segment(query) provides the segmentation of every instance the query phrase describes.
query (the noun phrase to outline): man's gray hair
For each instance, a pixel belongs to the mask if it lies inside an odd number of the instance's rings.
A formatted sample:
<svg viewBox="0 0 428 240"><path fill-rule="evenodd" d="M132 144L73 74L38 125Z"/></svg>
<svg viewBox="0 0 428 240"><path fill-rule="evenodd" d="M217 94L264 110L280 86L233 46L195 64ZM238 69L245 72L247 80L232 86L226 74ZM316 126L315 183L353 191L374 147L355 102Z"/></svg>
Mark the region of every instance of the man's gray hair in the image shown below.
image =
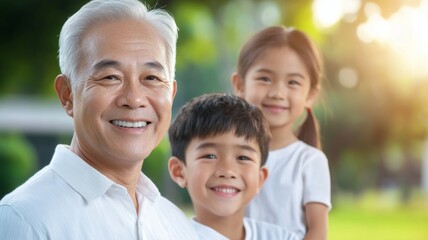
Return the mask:
<svg viewBox="0 0 428 240"><path fill-rule="evenodd" d="M67 20L63 26L60 33L59 44L59 64L62 73L70 79L73 91L75 90L78 84L77 74L80 64L84 59L81 43L84 35L89 27L97 23L126 19L134 19L144 21L150 24L156 28L164 42L166 48L167 68L169 81L174 80L176 55L176 44L178 36L178 28L172 16L164 10L158 9L148 10L145 4L137 0L94 0L89 2Z"/></svg>

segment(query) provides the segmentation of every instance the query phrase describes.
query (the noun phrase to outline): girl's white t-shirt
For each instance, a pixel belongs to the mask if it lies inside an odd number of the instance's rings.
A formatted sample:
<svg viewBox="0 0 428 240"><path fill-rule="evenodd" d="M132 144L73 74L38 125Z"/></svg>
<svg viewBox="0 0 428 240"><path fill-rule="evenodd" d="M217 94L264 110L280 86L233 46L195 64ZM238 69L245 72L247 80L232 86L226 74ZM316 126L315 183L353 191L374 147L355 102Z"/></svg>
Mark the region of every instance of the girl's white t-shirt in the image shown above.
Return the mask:
<svg viewBox="0 0 428 240"><path fill-rule="evenodd" d="M244 218L243 223L244 221L245 235L245 240L298 240L297 235L280 227L279 226L264 222L260 222L253 219ZM212 240L228 240L228 238L223 235L215 230L205 225L201 224L192 218L191 221L193 226L201 239Z"/></svg>
<svg viewBox="0 0 428 240"><path fill-rule="evenodd" d="M270 151L267 161L265 165L268 169L269 173L266 181L259 194L255 196L248 206L246 215L259 221L263 221L276 224L297 234L300 239L303 239L306 233L306 222L304 210L304 205L311 202L316 202L324 204L331 210L331 193L330 176L327 158L323 152L300 141L298 141L281 149Z"/></svg>

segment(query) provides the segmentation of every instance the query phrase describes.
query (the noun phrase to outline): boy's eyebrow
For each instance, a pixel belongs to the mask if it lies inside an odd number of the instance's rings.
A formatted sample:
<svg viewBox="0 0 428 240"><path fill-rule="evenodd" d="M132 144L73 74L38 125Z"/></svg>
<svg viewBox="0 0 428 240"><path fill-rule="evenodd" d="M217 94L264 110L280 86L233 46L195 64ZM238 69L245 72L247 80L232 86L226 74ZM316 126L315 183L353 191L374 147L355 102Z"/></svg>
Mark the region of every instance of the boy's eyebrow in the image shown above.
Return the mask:
<svg viewBox="0 0 428 240"><path fill-rule="evenodd" d="M275 72L269 69L263 68L258 69L256 72L267 73L271 74L275 74ZM303 75L297 72L293 73L288 73L287 76L292 77L299 77L303 79L306 78Z"/></svg>
<svg viewBox="0 0 428 240"><path fill-rule="evenodd" d="M208 148L213 147L222 147L222 145L227 145L225 144L219 144L208 142L204 142L206 143L200 143L202 144L198 145L196 149ZM241 149L250 151L255 152L257 152L257 150L249 145L241 144L234 144L233 146Z"/></svg>

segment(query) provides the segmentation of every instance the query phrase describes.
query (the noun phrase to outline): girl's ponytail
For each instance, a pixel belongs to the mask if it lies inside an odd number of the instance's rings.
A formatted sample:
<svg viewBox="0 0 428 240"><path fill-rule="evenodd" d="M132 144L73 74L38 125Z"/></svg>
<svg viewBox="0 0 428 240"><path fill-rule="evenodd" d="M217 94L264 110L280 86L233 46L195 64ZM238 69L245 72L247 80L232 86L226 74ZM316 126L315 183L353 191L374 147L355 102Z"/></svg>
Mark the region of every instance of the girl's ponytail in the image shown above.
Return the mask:
<svg viewBox="0 0 428 240"><path fill-rule="evenodd" d="M319 149L321 149L321 145L319 129L319 125L317 120L315 116L310 108L307 108L307 115L305 120L299 128L298 133L298 139L306 143L307 144Z"/></svg>

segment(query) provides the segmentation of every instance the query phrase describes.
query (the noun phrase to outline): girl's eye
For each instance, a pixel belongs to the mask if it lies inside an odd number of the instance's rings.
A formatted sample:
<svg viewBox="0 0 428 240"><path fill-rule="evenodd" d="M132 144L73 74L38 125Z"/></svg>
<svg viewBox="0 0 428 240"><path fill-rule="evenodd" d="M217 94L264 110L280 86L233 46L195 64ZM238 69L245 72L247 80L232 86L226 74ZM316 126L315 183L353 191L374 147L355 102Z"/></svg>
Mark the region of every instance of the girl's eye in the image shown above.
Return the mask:
<svg viewBox="0 0 428 240"><path fill-rule="evenodd" d="M270 82L270 78L266 77L260 77L256 79L264 82Z"/></svg>
<svg viewBox="0 0 428 240"><path fill-rule="evenodd" d="M300 85L300 83L298 81L294 80L290 80L289 83L291 85Z"/></svg>

